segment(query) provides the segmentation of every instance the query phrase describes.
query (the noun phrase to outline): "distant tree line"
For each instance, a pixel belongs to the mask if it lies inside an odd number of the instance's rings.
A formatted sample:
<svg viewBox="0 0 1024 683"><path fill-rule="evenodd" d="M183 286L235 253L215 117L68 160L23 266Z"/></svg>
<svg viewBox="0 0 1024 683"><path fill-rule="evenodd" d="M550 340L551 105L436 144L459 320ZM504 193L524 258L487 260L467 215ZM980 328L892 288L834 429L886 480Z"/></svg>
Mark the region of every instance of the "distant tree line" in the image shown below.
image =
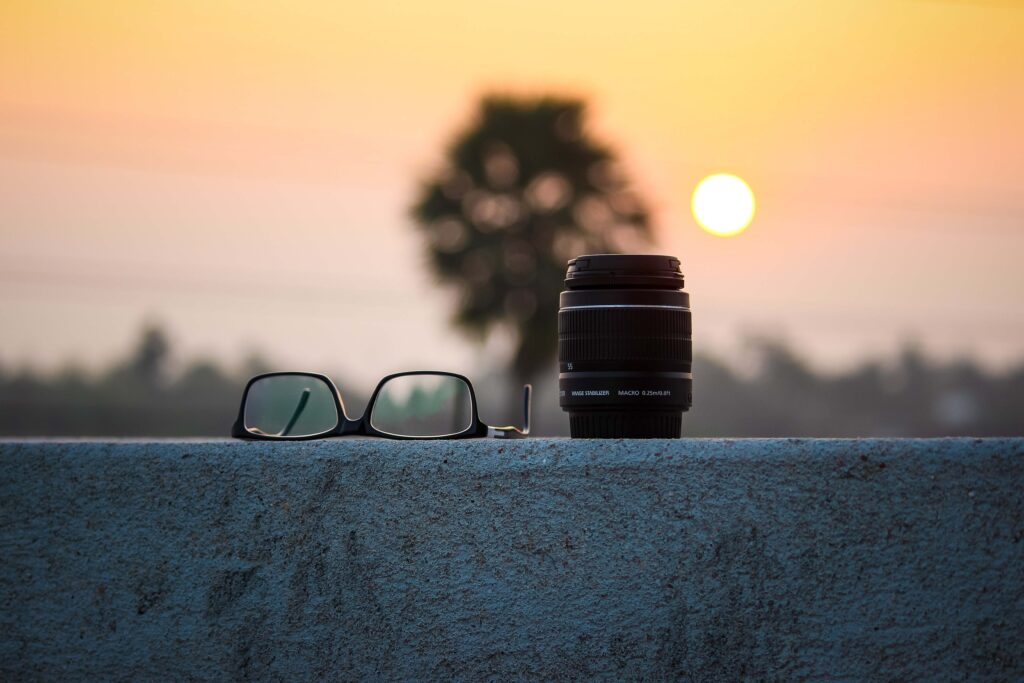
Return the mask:
<svg viewBox="0 0 1024 683"><path fill-rule="evenodd" d="M970 361L940 363L909 347L892 359L873 361L839 374L817 374L783 343L762 340L753 344L750 352L759 359L757 371L741 374L723 362L700 354L695 359L694 408L683 421L687 436L805 436L840 437L885 436L1024 435L1024 363L1009 372L989 374ZM158 328L147 328L128 357L97 374L71 369L52 374L0 368L0 436L226 436L236 413L243 386L249 377L272 368L267 362L254 357L232 372L210 361L194 361L175 373L170 370L171 349L166 335ZM534 417L538 435L567 435L567 421L558 407L554 384L540 383L535 394ZM506 394L513 383L488 382L491 391ZM358 407L366 398L347 391L346 400Z"/></svg>
<svg viewBox="0 0 1024 683"><path fill-rule="evenodd" d="M758 357L759 370L749 377L736 373L728 365L707 357L695 358L694 407L683 425L687 435L756 436L882 437L1000 436L1024 434L1024 363L1004 373L990 374L968 359L945 363L930 359L913 346L906 347L894 358L869 361L843 373L823 375L814 372L786 345L776 341L761 340L753 344L751 352Z"/></svg>
<svg viewBox="0 0 1024 683"><path fill-rule="evenodd" d="M156 326L145 329L130 356L112 365L108 370L93 375L73 366L49 376L26 370L12 372L0 370L0 435L16 436L226 436L237 411L242 389L248 376L266 371L266 363L252 358L240 372L230 372L210 361L194 361L177 374L170 372L171 349L166 334Z"/></svg>

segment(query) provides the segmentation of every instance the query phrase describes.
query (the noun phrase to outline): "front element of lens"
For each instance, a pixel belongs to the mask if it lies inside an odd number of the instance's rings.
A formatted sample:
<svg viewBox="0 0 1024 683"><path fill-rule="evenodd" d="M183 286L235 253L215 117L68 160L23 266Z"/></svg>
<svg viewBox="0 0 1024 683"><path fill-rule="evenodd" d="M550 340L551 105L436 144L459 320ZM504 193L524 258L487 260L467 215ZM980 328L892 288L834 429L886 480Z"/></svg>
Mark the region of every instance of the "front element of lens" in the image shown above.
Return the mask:
<svg viewBox="0 0 1024 683"><path fill-rule="evenodd" d="M692 401L690 296L682 290L684 283L679 260L668 256L612 255L587 255L570 260L559 309L559 383L561 408L569 413L572 438L679 438L683 412L688 410Z"/></svg>

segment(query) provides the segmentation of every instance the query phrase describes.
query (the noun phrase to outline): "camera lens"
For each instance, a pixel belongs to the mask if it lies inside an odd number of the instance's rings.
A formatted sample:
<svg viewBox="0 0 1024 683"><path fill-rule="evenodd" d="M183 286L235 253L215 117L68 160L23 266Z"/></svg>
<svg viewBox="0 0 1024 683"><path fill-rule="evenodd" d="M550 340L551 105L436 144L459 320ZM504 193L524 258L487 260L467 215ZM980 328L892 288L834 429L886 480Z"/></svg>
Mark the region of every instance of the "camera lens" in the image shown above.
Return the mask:
<svg viewBox="0 0 1024 683"><path fill-rule="evenodd" d="M665 255L583 255L569 261L559 312L559 376L560 406L569 413L571 437L578 438L678 438L681 433L682 414L692 403L692 349L689 295L681 290L685 284L678 259Z"/></svg>

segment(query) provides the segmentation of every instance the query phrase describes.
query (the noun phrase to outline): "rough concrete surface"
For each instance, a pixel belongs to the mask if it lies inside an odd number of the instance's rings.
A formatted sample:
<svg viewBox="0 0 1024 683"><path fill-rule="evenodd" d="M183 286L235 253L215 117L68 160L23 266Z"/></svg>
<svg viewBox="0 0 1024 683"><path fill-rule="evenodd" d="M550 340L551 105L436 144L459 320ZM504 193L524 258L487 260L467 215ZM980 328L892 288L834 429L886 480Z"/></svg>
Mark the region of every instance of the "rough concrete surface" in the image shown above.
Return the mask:
<svg viewBox="0 0 1024 683"><path fill-rule="evenodd" d="M573 441L566 440L410 442L344 439L288 444L225 442L0 442L0 677L4 680L353 680L844 680L1023 680L1024 666L1024 440L769 440Z"/></svg>

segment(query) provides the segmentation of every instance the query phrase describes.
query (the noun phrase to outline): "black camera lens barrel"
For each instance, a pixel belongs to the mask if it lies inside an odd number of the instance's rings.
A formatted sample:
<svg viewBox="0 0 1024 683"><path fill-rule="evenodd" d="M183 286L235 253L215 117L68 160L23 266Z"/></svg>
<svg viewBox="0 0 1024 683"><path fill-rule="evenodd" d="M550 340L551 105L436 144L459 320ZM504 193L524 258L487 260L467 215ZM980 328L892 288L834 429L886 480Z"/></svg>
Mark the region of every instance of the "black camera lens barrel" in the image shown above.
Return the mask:
<svg viewBox="0 0 1024 683"><path fill-rule="evenodd" d="M571 437L578 438L675 438L680 436L682 415L692 404L692 325L688 294L682 291L684 281L679 260L671 256L633 255L586 255L570 260L559 310L559 388L561 408L569 413Z"/></svg>

